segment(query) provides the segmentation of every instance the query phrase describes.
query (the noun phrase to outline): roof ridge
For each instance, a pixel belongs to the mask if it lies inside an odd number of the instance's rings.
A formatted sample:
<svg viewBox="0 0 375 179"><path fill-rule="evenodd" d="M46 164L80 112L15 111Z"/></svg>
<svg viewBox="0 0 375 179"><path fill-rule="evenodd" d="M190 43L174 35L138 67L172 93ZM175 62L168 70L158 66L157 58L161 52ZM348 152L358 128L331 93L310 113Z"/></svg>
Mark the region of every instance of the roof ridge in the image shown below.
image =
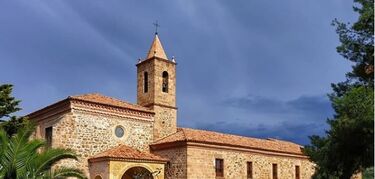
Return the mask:
<svg viewBox="0 0 375 179"><path fill-rule="evenodd" d="M143 108L147 108L146 107L142 106L141 105L129 102L122 99L117 98L109 96L99 93L89 93L86 95L97 95L101 96L114 100L125 103L131 105L138 106Z"/></svg>
<svg viewBox="0 0 375 179"><path fill-rule="evenodd" d="M153 112L153 110L149 108L136 104L120 99L113 97L108 96L98 93L88 93L84 94L71 96L68 96L67 100L78 100L87 102L91 103L95 103L99 104L112 106L117 107L130 109L134 110L138 110L148 112Z"/></svg>
<svg viewBox="0 0 375 179"><path fill-rule="evenodd" d="M167 138L180 132L180 131L177 131L178 132L173 133L166 136L165 136L159 139L158 139L155 141L151 143L157 143L159 141L163 140L163 139ZM179 128L182 129L182 128ZM180 130L183 131L183 130ZM183 134L184 134L184 133ZM185 136L185 135L184 135ZM186 138L186 137L185 138ZM186 140L186 139L185 140Z"/></svg>
<svg viewBox="0 0 375 179"><path fill-rule="evenodd" d="M68 98L70 97L74 97L72 98L77 97L92 95L103 95L101 93L97 92L94 92L90 93L86 93L74 95L69 95Z"/></svg>

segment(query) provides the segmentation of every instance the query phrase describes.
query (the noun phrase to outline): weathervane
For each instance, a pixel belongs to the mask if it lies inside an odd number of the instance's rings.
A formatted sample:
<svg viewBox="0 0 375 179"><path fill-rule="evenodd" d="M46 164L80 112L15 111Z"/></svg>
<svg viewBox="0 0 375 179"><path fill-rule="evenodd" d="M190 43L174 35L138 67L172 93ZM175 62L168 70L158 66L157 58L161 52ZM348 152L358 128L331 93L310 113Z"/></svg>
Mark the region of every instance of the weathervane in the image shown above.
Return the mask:
<svg viewBox="0 0 375 179"><path fill-rule="evenodd" d="M158 34L158 27L160 27L160 24L159 26L157 19L155 23L152 24L155 26L155 34Z"/></svg>

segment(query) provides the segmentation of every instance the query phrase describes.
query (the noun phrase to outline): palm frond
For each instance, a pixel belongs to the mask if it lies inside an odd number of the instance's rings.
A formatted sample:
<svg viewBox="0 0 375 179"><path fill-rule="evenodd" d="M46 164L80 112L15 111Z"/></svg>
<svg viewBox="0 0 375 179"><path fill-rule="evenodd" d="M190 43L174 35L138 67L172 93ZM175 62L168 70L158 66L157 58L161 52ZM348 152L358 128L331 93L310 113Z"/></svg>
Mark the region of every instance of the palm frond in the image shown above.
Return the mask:
<svg viewBox="0 0 375 179"><path fill-rule="evenodd" d="M51 168L52 165L63 159L72 159L77 160L77 158L76 154L72 151L67 149L55 148L51 148L39 154L38 155L34 160L33 158L33 166L36 170L36 172L42 172Z"/></svg>
<svg viewBox="0 0 375 179"><path fill-rule="evenodd" d="M66 168L64 167L57 169L53 171L51 179L64 179L68 177L74 177L80 179L86 179L86 177L81 170L80 170L73 168Z"/></svg>

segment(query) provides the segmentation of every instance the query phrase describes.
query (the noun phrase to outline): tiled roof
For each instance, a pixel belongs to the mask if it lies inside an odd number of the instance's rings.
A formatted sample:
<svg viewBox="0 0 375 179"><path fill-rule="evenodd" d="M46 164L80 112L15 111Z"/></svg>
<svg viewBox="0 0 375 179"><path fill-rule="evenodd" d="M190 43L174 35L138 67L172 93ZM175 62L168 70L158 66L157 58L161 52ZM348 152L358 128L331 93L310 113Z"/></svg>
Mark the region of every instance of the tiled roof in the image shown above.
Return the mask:
<svg viewBox="0 0 375 179"><path fill-rule="evenodd" d="M132 109L147 112L153 112L153 111L145 107L127 102L117 99L99 94L100 93L89 93L91 94L86 94L73 96L69 96L68 99L75 99L88 102L113 106L123 108Z"/></svg>
<svg viewBox="0 0 375 179"><path fill-rule="evenodd" d="M98 159L107 159L105 158L114 159L123 159L138 160L157 161L167 162L168 160L160 156L147 152L142 152L138 150L132 148L125 145L120 145L116 147L103 152L96 155L90 158L89 160Z"/></svg>
<svg viewBox="0 0 375 179"><path fill-rule="evenodd" d="M153 143L151 146L155 146L163 144L169 144L177 142L195 142L199 143L219 145L248 148L255 149L278 152L294 154L303 155L300 145L291 142L274 139L261 139L221 133L217 132L201 130L186 128L179 128L177 132Z"/></svg>

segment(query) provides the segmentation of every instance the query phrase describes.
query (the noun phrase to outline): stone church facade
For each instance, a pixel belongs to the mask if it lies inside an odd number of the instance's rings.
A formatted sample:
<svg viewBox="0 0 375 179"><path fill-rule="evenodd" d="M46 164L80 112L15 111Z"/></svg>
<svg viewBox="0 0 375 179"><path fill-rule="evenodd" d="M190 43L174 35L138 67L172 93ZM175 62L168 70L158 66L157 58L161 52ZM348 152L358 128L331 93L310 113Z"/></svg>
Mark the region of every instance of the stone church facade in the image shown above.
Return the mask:
<svg viewBox="0 0 375 179"><path fill-rule="evenodd" d="M279 179L310 179L314 171L314 164L302 153L301 146L291 142L274 139L261 139L232 135L209 131L177 127L176 86L176 63L174 59L168 59L157 34L156 34L146 58L137 62L137 105L128 102L95 93L71 96L32 113L27 116L38 125L34 137L45 139L50 147L58 147L71 149L79 155L79 160L65 160L54 167L73 166L83 170L90 179L129 179L133 178L158 179Z"/></svg>

